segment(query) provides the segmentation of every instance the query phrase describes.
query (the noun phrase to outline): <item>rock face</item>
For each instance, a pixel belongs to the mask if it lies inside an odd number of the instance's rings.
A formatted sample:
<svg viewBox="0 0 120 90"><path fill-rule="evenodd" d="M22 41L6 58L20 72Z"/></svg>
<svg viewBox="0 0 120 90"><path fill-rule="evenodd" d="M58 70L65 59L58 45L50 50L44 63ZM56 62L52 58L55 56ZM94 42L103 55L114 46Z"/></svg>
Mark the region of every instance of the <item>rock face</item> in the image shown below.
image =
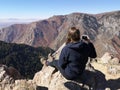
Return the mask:
<svg viewBox="0 0 120 90"><path fill-rule="evenodd" d="M39 86L38 88L35 83L34 84L32 80L15 80L15 82L11 84L0 84L0 90L41 90Z"/></svg>
<svg viewBox="0 0 120 90"><path fill-rule="evenodd" d="M111 60L113 59L113 55L107 52L101 57L101 62L104 63L108 64L110 61Z"/></svg>
<svg viewBox="0 0 120 90"><path fill-rule="evenodd" d="M63 77L59 71L57 72L55 72L55 68L48 66L46 67L44 67L40 72L36 73L34 78L33 81L39 86L40 86L48 87L49 90L82 90L84 88L88 89L89 87L90 89L90 85L95 84L94 75L93 77L91 76L90 75L88 80L87 81L87 85L86 83L83 87L82 85L83 85L82 81L77 80L79 81L74 81L68 80ZM91 73L88 74L91 75Z"/></svg>
<svg viewBox="0 0 120 90"><path fill-rule="evenodd" d="M21 77L20 73L14 68L12 67L8 67L4 65L0 65L0 83L3 84L3 83L6 84L10 84L15 82L13 81L21 78Z"/></svg>
<svg viewBox="0 0 120 90"><path fill-rule="evenodd" d="M0 65L0 90L36 90L37 87L36 84L34 84L32 80L23 80L20 78L22 78L20 74L16 69L12 67L8 67L4 65Z"/></svg>
<svg viewBox="0 0 120 90"><path fill-rule="evenodd" d="M112 74L108 71L110 71L112 70L108 70L107 66L110 66L111 64L110 60L111 54L107 53L99 60L97 58L97 62L93 60L94 61L87 64L85 73L82 75L80 80L74 80L76 81L70 80L68 80L63 77L59 71L56 71L54 67L48 66L43 66L42 70L36 73L33 79L34 80L25 80L19 79L21 80L16 80L17 74L14 75L12 74L14 70L13 68L8 68L7 66L3 65L1 65L0 70L0 90L92 90L119 90L120 88L120 73L116 73ZM64 45L53 55L55 55L57 59L58 58L60 54L61 50L62 49ZM114 63L114 66L118 65L118 67L117 67L119 70L119 63ZM115 59L115 61L117 61L116 57L111 59ZM109 60L104 62L103 62L104 60ZM112 71L113 72L114 72L114 68ZM4 84L3 81L6 81ZM8 73L9 70L9 75ZM17 72L16 70L15 72ZM19 77L19 74L18 75Z"/></svg>
<svg viewBox="0 0 120 90"><path fill-rule="evenodd" d="M19 24L13 25L9 27L1 29L0 32L0 40L13 43L22 43L37 47L40 46L48 46L56 50L64 43L68 29L73 26L75 26L79 29L80 29L81 34L88 34L90 38L91 38L95 45L98 53L98 57L99 55L100 57L106 52L114 53L114 55L115 55L120 59L120 37L120 11L114 11L116 12L112 12L99 14L94 15L81 13L74 13L67 15L54 16L48 19L43 20L36 22L28 24Z"/></svg>
<svg viewBox="0 0 120 90"><path fill-rule="evenodd" d="M120 60L118 58L114 57L114 55L107 52L101 57L101 59L102 63L109 64L118 65L120 62Z"/></svg>
<svg viewBox="0 0 120 90"><path fill-rule="evenodd" d="M13 90L13 89L14 85L13 85L15 82L15 80L20 79L21 79L21 75L20 74L16 69L12 67L8 67L4 65L0 65L0 90ZM14 90L18 90L19 89L14 89Z"/></svg>
<svg viewBox="0 0 120 90"><path fill-rule="evenodd" d="M117 58L113 56L114 55L107 52L103 55L103 56L99 62L105 65L107 69L107 72L110 74L115 75L120 74L120 60Z"/></svg>

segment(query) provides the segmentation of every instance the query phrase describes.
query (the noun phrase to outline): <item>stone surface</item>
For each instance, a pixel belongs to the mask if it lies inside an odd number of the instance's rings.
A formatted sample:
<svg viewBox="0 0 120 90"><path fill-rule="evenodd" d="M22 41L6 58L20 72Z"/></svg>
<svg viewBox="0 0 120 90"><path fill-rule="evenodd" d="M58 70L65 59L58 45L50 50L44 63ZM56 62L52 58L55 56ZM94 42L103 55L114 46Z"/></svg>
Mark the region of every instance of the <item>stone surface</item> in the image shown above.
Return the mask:
<svg viewBox="0 0 120 90"><path fill-rule="evenodd" d="M107 72L110 74L115 75L120 74L120 60L119 59L115 57L111 54L107 52L101 57L101 59L99 61L100 63L105 65L107 69Z"/></svg>
<svg viewBox="0 0 120 90"><path fill-rule="evenodd" d="M8 84L15 83L13 82L17 79L20 79L21 77L20 73L14 68L12 67L8 67L4 65L1 64L0 67L0 84Z"/></svg>
<svg viewBox="0 0 120 90"><path fill-rule="evenodd" d="M78 80L74 81L68 80L63 77L59 71L55 72L55 68L49 66L45 66L40 72L36 73L34 78L33 81L39 86L49 87L47 88L50 90L82 90L84 88L89 88L90 86L91 85L96 82L95 81L93 78L94 78L94 74L91 72L87 72L87 74L89 74L88 78L86 79L87 81L84 85L84 87L82 87L83 84L81 80Z"/></svg>
<svg viewBox="0 0 120 90"><path fill-rule="evenodd" d="M101 62L106 64L110 62L109 61L112 59L112 55L110 53L106 52L101 58Z"/></svg>

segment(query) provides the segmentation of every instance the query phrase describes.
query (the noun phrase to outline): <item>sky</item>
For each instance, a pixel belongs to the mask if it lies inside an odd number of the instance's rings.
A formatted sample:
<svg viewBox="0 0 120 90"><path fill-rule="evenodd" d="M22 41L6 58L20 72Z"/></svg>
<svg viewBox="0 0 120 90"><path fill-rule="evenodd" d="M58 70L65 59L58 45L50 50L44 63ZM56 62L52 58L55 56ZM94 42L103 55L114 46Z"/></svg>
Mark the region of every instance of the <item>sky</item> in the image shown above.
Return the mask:
<svg viewBox="0 0 120 90"><path fill-rule="evenodd" d="M0 0L0 19L16 19L14 18L23 19L46 19L52 16L57 15L64 15L76 12L85 13L94 14L106 12L115 11L120 10L120 0Z"/></svg>

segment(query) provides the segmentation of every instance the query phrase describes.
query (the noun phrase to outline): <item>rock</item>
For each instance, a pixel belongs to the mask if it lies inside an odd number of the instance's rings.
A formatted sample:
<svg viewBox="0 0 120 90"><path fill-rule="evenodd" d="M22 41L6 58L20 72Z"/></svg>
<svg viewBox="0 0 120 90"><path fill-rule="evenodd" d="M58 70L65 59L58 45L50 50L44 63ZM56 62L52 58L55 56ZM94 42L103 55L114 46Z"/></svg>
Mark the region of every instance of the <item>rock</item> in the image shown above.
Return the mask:
<svg viewBox="0 0 120 90"><path fill-rule="evenodd" d="M109 62L110 64L114 64L115 65L120 64L119 60L120 61L119 59L115 57L116 58L111 59Z"/></svg>
<svg viewBox="0 0 120 90"><path fill-rule="evenodd" d="M40 88L38 89L37 88L36 84L32 82L34 81L30 80L15 80L15 83L9 84L0 84L0 90L36 90L42 90Z"/></svg>
<svg viewBox="0 0 120 90"><path fill-rule="evenodd" d="M111 66L107 68L109 69L107 70L109 74L113 74L114 75L118 73L117 71L119 71L114 67Z"/></svg>
<svg viewBox="0 0 120 90"><path fill-rule="evenodd" d="M93 73L89 72L86 73L89 74L88 79L87 78L85 83L82 82L84 81L78 80L74 81L65 79L61 74L59 71L55 72L55 68L54 68L50 66L45 66L47 67L44 67L41 71L36 73L34 78L33 79L34 82L39 86L49 87L47 88L50 90L81 90L83 88L87 88L85 87L89 88L94 84L95 84L94 76ZM84 86L84 87L82 86L83 84Z"/></svg>
<svg viewBox="0 0 120 90"><path fill-rule="evenodd" d="M101 63L108 64L108 63L114 65L112 64L116 64L116 65L120 63L120 60L112 54L111 54L108 52L106 52L101 58Z"/></svg>
<svg viewBox="0 0 120 90"><path fill-rule="evenodd" d="M43 86L48 87L51 81L53 70L54 72L55 68L49 66L47 67L42 68L42 70L41 71L36 73L33 79L34 82L39 86Z"/></svg>
<svg viewBox="0 0 120 90"><path fill-rule="evenodd" d="M16 78L15 78L16 76L19 80L21 78L20 75L20 73L18 74L17 75L18 72L15 68L11 67L11 69L8 67L4 65L0 65L0 84L4 84L2 83L6 84L10 84L14 82ZM14 78L13 76L12 78L13 74L15 74ZM15 73L16 71L17 73ZM13 70L13 71L12 72L12 70ZM11 72L13 73L10 73Z"/></svg>
<svg viewBox="0 0 120 90"><path fill-rule="evenodd" d="M112 55L110 53L106 52L101 58L101 63L106 63L104 64L108 63L110 63L108 62L112 59Z"/></svg>
<svg viewBox="0 0 120 90"><path fill-rule="evenodd" d="M101 59L101 61L99 61L107 67L107 72L112 75L116 75L120 73L120 61L119 63L120 60L116 57L115 57L111 54L107 52L106 52Z"/></svg>
<svg viewBox="0 0 120 90"><path fill-rule="evenodd" d="M37 87L35 83L34 84L32 80L16 80L14 85L13 90L36 90L36 86Z"/></svg>
<svg viewBox="0 0 120 90"><path fill-rule="evenodd" d="M13 83L15 79L11 76L13 75L9 75L11 74L8 72L10 72L7 66L3 65L0 65L0 84L9 84ZM15 68L15 70L16 70L16 69ZM17 75L16 76L17 78ZM20 77L19 76L19 78L20 78Z"/></svg>
<svg viewBox="0 0 120 90"><path fill-rule="evenodd" d="M108 73L113 75L120 74L120 65L119 67L120 63L119 65L111 65L107 67L107 69Z"/></svg>
<svg viewBox="0 0 120 90"><path fill-rule="evenodd" d="M14 68L12 67L7 67L6 65L2 65L1 63L0 68L0 90L14 90L10 88L12 88L12 85L10 84L14 84L14 83L16 79L20 79L21 77L20 73Z"/></svg>
<svg viewBox="0 0 120 90"><path fill-rule="evenodd" d="M110 88L106 88L105 90L112 90Z"/></svg>

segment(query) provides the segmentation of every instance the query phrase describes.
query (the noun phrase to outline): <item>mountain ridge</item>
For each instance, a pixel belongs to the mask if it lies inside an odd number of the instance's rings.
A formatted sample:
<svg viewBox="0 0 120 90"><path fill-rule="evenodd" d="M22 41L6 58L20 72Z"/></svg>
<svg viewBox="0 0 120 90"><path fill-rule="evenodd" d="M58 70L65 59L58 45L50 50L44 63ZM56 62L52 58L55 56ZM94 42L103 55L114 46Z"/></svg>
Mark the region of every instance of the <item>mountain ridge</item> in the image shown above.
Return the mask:
<svg viewBox="0 0 120 90"><path fill-rule="evenodd" d="M116 48L119 48L119 42L118 41L120 40L119 35L120 30L119 26L120 20L120 12L119 10L117 11L110 12L97 14L76 13L78 12L65 15L56 15L47 19L42 20L28 24L22 24L24 25L19 24L10 26L11 27L4 28L0 30L0 40L13 43L22 43L36 47L41 46L48 46L56 50L65 42L67 32L70 27L74 26L78 28L80 30L81 34L87 34L95 45L96 48L98 53L98 56L102 56L107 51L112 53L116 55L117 56L119 56L119 51L116 50ZM113 38L116 37L115 39ZM118 43L114 43L117 42L118 42Z"/></svg>

